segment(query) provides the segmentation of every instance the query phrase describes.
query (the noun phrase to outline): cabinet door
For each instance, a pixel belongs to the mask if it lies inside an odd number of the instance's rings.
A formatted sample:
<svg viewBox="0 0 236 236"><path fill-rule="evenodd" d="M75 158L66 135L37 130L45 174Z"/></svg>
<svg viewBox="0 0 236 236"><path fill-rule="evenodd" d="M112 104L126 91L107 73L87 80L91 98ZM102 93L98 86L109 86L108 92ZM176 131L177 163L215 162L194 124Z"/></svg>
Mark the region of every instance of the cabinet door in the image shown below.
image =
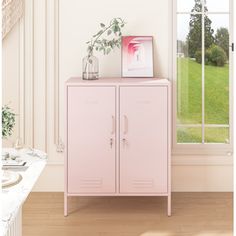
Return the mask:
<svg viewBox="0 0 236 236"><path fill-rule="evenodd" d="M167 123L167 110L167 88L163 86L164 87L121 87L120 90L120 193L138 193L142 194L149 193L167 193Z"/></svg>
<svg viewBox="0 0 236 236"><path fill-rule="evenodd" d="M68 118L67 122L68 148L68 193L115 193L115 148L115 94L115 87L68 87Z"/></svg>

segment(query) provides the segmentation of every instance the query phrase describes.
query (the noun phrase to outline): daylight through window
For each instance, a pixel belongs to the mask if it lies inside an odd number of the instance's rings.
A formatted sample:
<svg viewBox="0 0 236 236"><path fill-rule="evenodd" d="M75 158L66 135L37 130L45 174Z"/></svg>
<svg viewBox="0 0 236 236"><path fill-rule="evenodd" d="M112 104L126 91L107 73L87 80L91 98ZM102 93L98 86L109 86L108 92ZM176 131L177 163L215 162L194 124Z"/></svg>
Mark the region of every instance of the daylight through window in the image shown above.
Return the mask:
<svg viewBox="0 0 236 236"><path fill-rule="evenodd" d="M231 50L229 46L230 30L230 25L229 2L226 0L177 0L177 51L176 55L177 99L177 112L176 123L177 143L223 143L228 144L230 141L229 99L230 73L230 56Z"/></svg>

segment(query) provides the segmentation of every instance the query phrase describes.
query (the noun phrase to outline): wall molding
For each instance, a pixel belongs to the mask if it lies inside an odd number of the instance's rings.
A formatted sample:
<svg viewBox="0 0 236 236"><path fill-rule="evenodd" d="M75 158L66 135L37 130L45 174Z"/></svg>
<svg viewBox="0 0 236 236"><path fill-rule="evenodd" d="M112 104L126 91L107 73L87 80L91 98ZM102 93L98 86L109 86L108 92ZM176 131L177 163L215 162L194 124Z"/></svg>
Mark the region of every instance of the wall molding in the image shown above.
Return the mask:
<svg viewBox="0 0 236 236"><path fill-rule="evenodd" d="M47 0L45 0L45 4L44 2L45 8L44 7L45 15L45 48L45 57L44 55L45 61L45 94L45 151L47 154L48 146L48 136L47 132L48 128L47 124L48 116L48 112L47 114L48 108L47 104L48 92L48 88L47 84L48 74L47 72L48 68L48 59L47 61L48 55L48 39L47 41L48 36L47 34L48 30L47 23L48 19L48 15L47 8L48 10Z"/></svg>
<svg viewBox="0 0 236 236"><path fill-rule="evenodd" d="M59 114L59 0L54 0L54 143L56 144L58 143L59 135L59 118L58 120Z"/></svg>
<svg viewBox="0 0 236 236"><path fill-rule="evenodd" d="M34 0L25 0L25 4L24 27L24 78L25 76L24 85L24 126L23 124L25 137L24 140L24 144L27 146L34 147L34 95L34 40Z"/></svg>
<svg viewBox="0 0 236 236"><path fill-rule="evenodd" d="M52 148L50 139L53 138L54 147L57 152L63 152L64 146L60 137L60 89L59 66L59 0L48 1L34 0L25 0L25 14L20 23L19 30L19 65L20 69L18 78L20 82L19 91L19 107L20 111L19 122L19 129L16 134L21 138L24 145L27 146L41 149L47 152ZM50 101L50 95L53 95L53 107ZM53 118L53 127L48 121ZM53 137L49 134L49 130L54 133ZM53 111L53 117L50 115L52 109ZM39 93L42 93L41 98Z"/></svg>
<svg viewBox="0 0 236 236"><path fill-rule="evenodd" d="M34 27L33 31L34 35L34 56L33 60L34 66L34 89L33 87L34 92L33 96L34 96L34 130L34 147L42 150L47 152L47 90L47 39L47 4L46 6L47 1L43 0L34 0L34 23L33 27Z"/></svg>
<svg viewBox="0 0 236 236"><path fill-rule="evenodd" d="M60 94L60 85L59 66L59 54L60 56L59 47L59 0L54 0L54 44L54 61L55 59L54 68L54 122L55 120L54 127L54 144L55 142L57 152L63 152L64 150L64 145L61 139L60 134L60 98L59 100Z"/></svg>
<svg viewBox="0 0 236 236"><path fill-rule="evenodd" d="M19 109L19 122L18 137L21 138L22 143L24 144L25 142L25 126L24 122L25 116L25 95L24 91L25 87L25 50L24 31L25 31L24 24L24 17L22 17L19 22L19 34L18 38L19 52L19 57L18 61L19 65L19 73L18 77L19 81L19 99L18 97L19 105L18 103Z"/></svg>

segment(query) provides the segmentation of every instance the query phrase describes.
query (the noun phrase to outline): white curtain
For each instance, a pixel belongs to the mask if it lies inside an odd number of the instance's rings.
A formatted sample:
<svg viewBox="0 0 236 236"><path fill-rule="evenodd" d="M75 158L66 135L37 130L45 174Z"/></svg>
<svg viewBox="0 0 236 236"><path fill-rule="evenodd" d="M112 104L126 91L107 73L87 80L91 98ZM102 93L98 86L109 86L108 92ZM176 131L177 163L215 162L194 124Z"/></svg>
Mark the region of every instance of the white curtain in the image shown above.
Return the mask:
<svg viewBox="0 0 236 236"><path fill-rule="evenodd" d="M4 38L11 30L15 24L16 24L23 14L24 5L23 1L25 0L2 0L2 36L3 40Z"/></svg>

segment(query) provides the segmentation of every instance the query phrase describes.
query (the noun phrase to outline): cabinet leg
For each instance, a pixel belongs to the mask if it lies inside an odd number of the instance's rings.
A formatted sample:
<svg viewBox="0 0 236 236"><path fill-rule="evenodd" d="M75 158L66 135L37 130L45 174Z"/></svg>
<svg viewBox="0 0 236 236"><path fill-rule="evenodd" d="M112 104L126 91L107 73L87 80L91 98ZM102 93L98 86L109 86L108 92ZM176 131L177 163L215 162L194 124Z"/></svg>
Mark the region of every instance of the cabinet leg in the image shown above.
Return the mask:
<svg viewBox="0 0 236 236"><path fill-rule="evenodd" d="M66 193L64 193L64 216L68 216L68 198Z"/></svg>
<svg viewBox="0 0 236 236"><path fill-rule="evenodd" d="M170 216L171 216L171 194L169 194L167 198L167 215Z"/></svg>

